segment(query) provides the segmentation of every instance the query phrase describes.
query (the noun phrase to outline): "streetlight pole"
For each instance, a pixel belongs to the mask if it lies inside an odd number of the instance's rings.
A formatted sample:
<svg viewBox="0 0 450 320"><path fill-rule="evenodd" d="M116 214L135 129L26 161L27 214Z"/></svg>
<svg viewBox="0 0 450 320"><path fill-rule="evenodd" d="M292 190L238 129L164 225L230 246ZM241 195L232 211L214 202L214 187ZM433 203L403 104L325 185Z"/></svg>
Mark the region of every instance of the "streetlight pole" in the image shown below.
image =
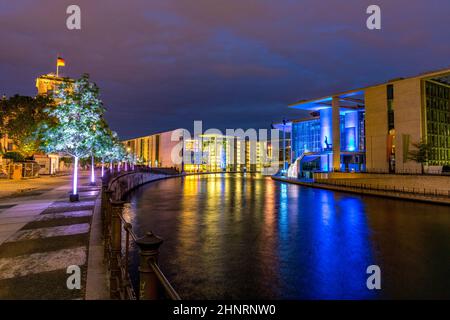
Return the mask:
<svg viewBox="0 0 450 320"><path fill-rule="evenodd" d="M286 123L286 119L283 119L283 152L283 174L285 173L286 169L286 134L285 129Z"/></svg>

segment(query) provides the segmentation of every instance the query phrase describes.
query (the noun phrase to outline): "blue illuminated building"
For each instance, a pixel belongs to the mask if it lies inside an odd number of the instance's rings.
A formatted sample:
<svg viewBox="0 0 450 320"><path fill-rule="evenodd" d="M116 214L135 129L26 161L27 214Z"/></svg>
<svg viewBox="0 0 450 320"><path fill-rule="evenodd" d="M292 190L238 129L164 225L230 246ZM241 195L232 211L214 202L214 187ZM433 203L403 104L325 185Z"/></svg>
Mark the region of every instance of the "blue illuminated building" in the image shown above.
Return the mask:
<svg viewBox="0 0 450 320"><path fill-rule="evenodd" d="M426 165L435 167L438 172L442 172L450 166L450 69L446 68L408 77L399 77L375 85L338 93L316 99L302 100L289 105L290 108L298 110L300 117L310 116L299 120L287 121L285 125L281 123L272 126L285 132L290 142L280 154L287 154L286 158L290 163L286 174L290 177L310 177L312 172L336 172L413 173L422 174L422 165L409 157L411 151L415 149L414 145L422 141L430 145L431 149Z"/></svg>
<svg viewBox="0 0 450 320"><path fill-rule="evenodd" d="M354 92L347 96L333 97L311 101L302 101L290 107L310 112L310 117L302 119L289 121L283 129L290 133L291 145L291 166L298 167L294 171L296 176L305 177L311 176L311 172L328 172L332 171L355 172L365 171L365 114L364 101L359 92ZM282 130L280 123L273 126ZM336 111L333 110L333 106L337 106Z"/></svg>

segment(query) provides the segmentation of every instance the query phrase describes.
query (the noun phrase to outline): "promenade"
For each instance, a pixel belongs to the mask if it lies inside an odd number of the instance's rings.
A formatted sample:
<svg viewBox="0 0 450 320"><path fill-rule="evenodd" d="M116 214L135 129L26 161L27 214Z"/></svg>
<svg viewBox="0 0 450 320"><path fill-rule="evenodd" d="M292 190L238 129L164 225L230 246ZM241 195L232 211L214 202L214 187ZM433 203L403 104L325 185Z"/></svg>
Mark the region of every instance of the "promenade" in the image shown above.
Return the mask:
<svg viewBox="0 0 450 320"><path fill-rule="evenodd" d="M10 184L8 191L2 190L0 202L0 299L85 299L86 295L89 249L92 236L91 229L93 213L100 188L88 186L88 173L83 173L80 179L80 201L76 203L69 203L68 194L71 188L71 177L52 177L23 181L16 186L16 191ZM81 289L67 289L67 267L73 265L79 266L81 271ZM23 186L34 188L18 194L17 189ZM106 291L95 294L96 298L107 298ZM102 291L101 285L96 291Z"/></svg>
<svg viewBox="0 0 450 320"><path fill-rule="evenodd" d="M6 201L5 198L27 197L35 195L39 195L43 192L51 191L52 189L56 189L57 187L70 186L71 175L67 175L63 176L42 176L38 178L23 179L19 180L5 179L0 179L0 205Z"/></svg>

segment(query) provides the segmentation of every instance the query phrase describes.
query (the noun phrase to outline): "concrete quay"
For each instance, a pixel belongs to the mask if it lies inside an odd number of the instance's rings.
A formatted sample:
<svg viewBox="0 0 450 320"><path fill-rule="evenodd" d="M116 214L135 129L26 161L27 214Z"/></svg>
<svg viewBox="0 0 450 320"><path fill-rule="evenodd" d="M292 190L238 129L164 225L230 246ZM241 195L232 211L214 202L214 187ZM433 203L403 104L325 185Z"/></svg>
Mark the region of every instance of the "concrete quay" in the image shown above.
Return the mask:
<svg viewBox="0 0 450 320"><path fill-rule="evenodd" d="M450 178L446 177L435 177L443 180L443 183L433 182L429 180L433 178L428 177L426 185L421 177L408 176L403 177L406 182L406 186L394 177L388 177L388 175L384 175L384 179L376 177L373 180L369 178L351 179L332 179L328 181L325 178L319 181L288 178L280 176L272 176L272 179L277 181L295 184L307 187L312 187L336 191L384 197L406 200L426 202L446 205L450 205L450 188L446 189L446 183L449 183ZM433 186L435 187L436 193L433 193Z"/></svg>

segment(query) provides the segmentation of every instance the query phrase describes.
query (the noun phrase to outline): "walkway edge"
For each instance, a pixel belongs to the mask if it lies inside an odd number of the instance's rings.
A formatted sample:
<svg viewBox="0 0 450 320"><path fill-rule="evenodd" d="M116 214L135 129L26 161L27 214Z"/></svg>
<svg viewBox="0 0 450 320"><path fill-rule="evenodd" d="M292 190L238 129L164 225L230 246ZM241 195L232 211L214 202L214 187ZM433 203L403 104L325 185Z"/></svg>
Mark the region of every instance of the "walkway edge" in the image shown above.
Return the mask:
<svg viewBox="0 0 450 320"><path fill-rule="evenodd" d="M103 260L103 253L104 251L102 235L101 206L101 192L96 200L92 218L89 243L86 287L85 300L109 300L110 298L108 285L107 270Z"/></svg>
<svg viewBox="0 0 450 320"><path fill-rule="evenodd" d="M374 190L363 189L359 189L344 187L328 185L324 184L320 184L312 182L303 182L296 179L279 177L275 176L270 176L273 180L299 185L307 187L324 189L328 190L359 194L390 198L430 203L446 205L450 205L450 199L436 198L427 197L425 196L411 195L399 193L393 193Z"/></svg>

